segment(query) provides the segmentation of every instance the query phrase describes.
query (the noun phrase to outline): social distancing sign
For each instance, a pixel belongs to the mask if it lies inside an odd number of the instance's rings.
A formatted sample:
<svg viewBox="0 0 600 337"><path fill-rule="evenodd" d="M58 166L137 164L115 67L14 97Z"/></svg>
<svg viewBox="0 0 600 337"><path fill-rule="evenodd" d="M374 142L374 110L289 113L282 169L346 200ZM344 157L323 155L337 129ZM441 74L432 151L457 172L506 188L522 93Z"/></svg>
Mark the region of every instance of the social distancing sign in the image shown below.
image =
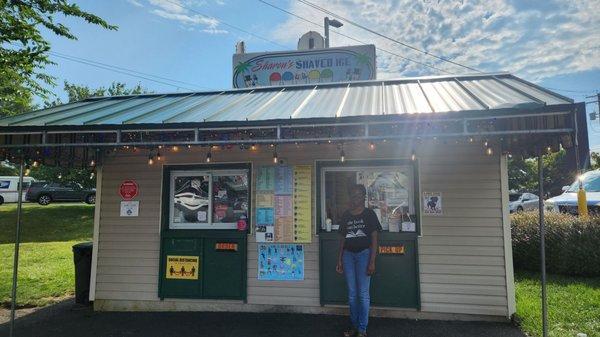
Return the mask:
<svg viewBox="0 0 600 337"><path fill-rule="evenodd" d="M166 272L166 279L179 279L194 280L198 280L199 268L199 256L175 256L167 255Z"/></svg>

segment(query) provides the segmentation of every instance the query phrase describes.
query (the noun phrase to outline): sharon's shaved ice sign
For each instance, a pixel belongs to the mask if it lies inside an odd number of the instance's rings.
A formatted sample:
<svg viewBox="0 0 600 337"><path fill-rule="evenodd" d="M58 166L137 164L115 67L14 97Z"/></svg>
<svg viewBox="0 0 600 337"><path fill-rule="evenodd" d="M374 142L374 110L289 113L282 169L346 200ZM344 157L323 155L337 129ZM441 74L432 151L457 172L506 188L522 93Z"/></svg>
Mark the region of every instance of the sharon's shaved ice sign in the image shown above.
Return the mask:
<svg viewBox="0 0 600 337"><path fill-rule="evenodd" d="M361 45L335 48L266 53L255 53L233 54L233 88L239 88L327 83L376 79L375 45Z"/></svg>

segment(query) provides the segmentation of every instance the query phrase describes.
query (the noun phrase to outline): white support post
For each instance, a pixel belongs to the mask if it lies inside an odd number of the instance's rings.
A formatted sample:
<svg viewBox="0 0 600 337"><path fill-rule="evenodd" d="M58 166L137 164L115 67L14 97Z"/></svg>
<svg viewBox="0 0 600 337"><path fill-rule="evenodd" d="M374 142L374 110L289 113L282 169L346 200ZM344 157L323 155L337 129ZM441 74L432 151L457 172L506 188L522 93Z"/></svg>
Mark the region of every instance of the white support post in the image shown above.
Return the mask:
<svg viewBox="0 0 600 337"><path fill-rule="evenodd" d="M515 287L514 280L514 273L512 249L511 222L510 218L509 203L508 169L508 162L507 155L500 155L501 188L502 217L503 231L504 253L507 304L508 317L511 317L516 311Z"/></svg>
<svg viewBox="0 0 600 337"><path fill-rule="evenodd" d="M97 166L96 169L97 172L96 177L96 190L95 209L94 216L93 239L93 244L92 257L91 268L90 281L89 298L90 302L95 300L96 282L96 274L97 270L99 237L100 216L101 204L102 180L102 176L103 166Z"/></svg>

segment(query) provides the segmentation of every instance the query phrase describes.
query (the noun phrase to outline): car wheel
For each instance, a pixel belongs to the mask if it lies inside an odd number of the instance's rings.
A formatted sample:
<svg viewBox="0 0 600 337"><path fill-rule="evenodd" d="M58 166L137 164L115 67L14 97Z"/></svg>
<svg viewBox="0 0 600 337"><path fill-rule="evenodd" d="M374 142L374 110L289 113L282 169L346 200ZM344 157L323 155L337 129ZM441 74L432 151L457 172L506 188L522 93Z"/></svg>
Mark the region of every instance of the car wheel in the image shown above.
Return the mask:
<svg viewBox="0 0 600 337"><path fill-rule="evenodd" d="M524 209L522 208L524 207L518 206L516 210L518 212L523 212Z"/></svg>
<svg viewBox="0 0 600 337"><path fill-rule="evenodd" d="M90 204L95 204L95 202L96 196L93 194L89 195L85 198L85 203Z"/></svg>
<svg viewBox="0 0 600 337"><path fill-rule="evenodd" d="M0 204L1 206L4 202L4 199L1 195L0 197Z"/></svg>
<svg viewBox="0 0 600 337"><path fill-rule="evenodd" d="M52 200L50 196L45 194L44 195L40 195L38 198L38 203L41 205L45 205L43 206L50 204L50 203Z"/></svg>

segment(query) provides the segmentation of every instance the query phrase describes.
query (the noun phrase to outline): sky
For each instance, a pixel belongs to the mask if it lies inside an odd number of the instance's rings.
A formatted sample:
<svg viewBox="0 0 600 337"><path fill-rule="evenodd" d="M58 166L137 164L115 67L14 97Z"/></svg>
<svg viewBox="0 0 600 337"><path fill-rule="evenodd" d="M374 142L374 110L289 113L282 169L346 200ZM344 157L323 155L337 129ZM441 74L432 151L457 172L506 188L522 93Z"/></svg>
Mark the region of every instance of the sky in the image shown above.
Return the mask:
<svg viewBox="0 0 600 337"><path fill-rule="evenodd" d="M56 94L64 100L63 81L95 87L108 86L114 81L124 82L131 86L138 84L156 93L231 88L232 58L237 40L245 40L247 52L295 50L299 36L310 30L323 31L320 27L304 20L321 24L326 14L297 0L71 0L86 10L119 27L116 31L106 30L77 19L58 17L57 21L67 24L78 38L76 42L44 32L52 47L54 65L47 68L47 72L57 78ZM484 72L507 71L583 103L600 90L600 22L597 18L598 0L545 1L515 0L447 1L435 0L307 0L338 15L403 43ZM455 74L473 73L473 71L426 55L356 27L347 22L341 28L332 28L331 47L360 44L337 34L339 32L382 49L377 51L377 75L379 79L442 74L436 69L402 59L388 51ZM600 149L600 119L588 122L591 147ZM598 111L598 104L587 104L588 112ZM304 18L298 18L273 7L269 3ZM138 77L130 76L133 70Z"/></svg>

